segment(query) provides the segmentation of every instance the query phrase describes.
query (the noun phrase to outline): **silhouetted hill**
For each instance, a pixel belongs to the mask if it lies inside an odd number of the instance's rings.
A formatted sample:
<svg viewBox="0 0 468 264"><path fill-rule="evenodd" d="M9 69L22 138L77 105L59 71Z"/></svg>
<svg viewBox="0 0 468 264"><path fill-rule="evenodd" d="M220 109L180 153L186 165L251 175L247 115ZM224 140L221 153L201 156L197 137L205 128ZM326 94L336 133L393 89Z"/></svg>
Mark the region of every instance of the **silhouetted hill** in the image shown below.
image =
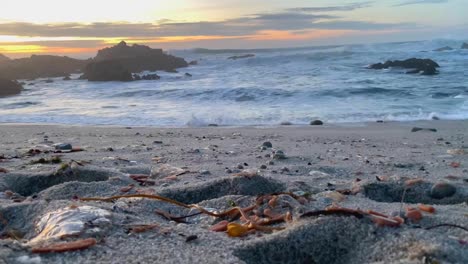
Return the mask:
<svg viewBox="0 0 468 264"><path fill-rule="evenodd" d="M131 46L127 46L126 42L122 41L118 45L100 50L98 51L97 55L86 67L83 75L79 78L83 79L87 79L90 81L133 81L132 73L135 73L145 71L156 71L160 70L169 71L175 71L176 68L187 67L188 63L182 58L170 55L164 53L162 49L153 49L147 46L135 44Z"/></svg>
<svg viewBox="0 0 468 264"><path fill-rule="evenodd" d="M107 60L117 61L125 68L131 72L139 72L147 70L149 71L166 70L172 70L183 67L187 67L188 63L182 58L170 55L164 53L162 49L153 49L147 46L135 44L131 46L127 46L126 42L122 41L118 45L100 50L94 60L96 62Z"/></svg>
<svg viewBox="0 0 468 264"><path fill-rule="evenodd" d="M22 58L0 62L0 77L7 79L30 79L52 77L68 76L70 74L80 72L90 60L80 60L66 57L47 55L33 55L29 58Z"/></svg>

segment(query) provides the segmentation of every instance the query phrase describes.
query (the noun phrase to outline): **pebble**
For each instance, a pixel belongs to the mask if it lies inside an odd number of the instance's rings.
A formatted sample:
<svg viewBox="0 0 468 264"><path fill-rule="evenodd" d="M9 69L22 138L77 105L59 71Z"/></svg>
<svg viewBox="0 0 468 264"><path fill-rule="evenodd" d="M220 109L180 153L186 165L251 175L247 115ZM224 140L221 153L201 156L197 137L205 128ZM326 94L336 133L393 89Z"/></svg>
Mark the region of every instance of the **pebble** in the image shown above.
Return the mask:
<svg viewBox="0 0 468 264"><path fill-rule="evenodd" d="M413 127L411 131L412 132L424 131L433 132L437 132L437 129L431 128L427 128Z"/></svg>
<svg viewBox="0 0 468 264"><path fill-rule="evenodd" d="M201 170L200 173L202 175L209 175L212 173L210 171L206 170Z"/></svg>
<svg viewBox="0 0 468 264"><path fill-rule="evenodd" d="M444 182L440 182L433 185L430 191L430 196L435 199L441 199L453 196L456 192L456 187L449 183Z"/></svg>
<svg viewBox="0 0 468 264"><path fill-rule="evenodd" d="M273 159L277 159L278 160L282 159L286 159L286 157L285 153L281 150L277 150L277 152L276 150L273 156Z"/></svg>
<svg viewBox="0 0 468 264"><path fill-rule="evenodd" d="M268 165L274 165L275 164L274 161L270 161L269 160Z"/></svg>
<svg viewBox="0 0 468 264"><path fill-rule="evenodd" d="M267 169L267 166L266 165L262 165L261 164L260 169Z"/></svg>
<svg viewBox="0 0 468 264"><path fill-rule="evenodd" d="M244 166L242 164L238 164L237 167L237 169L241 169L240 170L244 169Z"/></svg>
<svg viewBox="0 0 468 264"><path fill-rule="evenodd" d="M310 125L319 126L324 124L323 121L319 120L315 120L313 121L312 122L311 120Z"/></svg>
<svg viewBox="0 0 468 264"><path fill-rule="evenodd" d="M60 150L72 150L72 145L69 143L59 143L54 145L55 149Z"/></svg>
<svg viewBox="0 0 468 264"><path fill-rule="evenodd" d="M262 146L268 148L272 148L273 146L271 142L267 141L263 143Z"/></svg>

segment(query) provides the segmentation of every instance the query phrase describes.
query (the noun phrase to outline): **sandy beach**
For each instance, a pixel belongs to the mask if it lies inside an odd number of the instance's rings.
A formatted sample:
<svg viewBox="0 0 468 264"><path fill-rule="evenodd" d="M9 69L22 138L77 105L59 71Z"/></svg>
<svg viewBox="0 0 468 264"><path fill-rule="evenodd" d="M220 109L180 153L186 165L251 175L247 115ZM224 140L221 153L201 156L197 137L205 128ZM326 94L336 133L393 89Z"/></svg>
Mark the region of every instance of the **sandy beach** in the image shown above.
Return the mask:
<svg viewBox="0 0 468 264"><path fill-rule="evenodd" d="M468 263L468 205L468 121L423 121L316 126L174 128L79 126L17 124L0 124L0 262L5 263ZM83 243L81 250L47 253L63 246L81 249L73 241ZM190 206L185 207L150 197L165 197ZM129 195L105 201L85 199ZM200 208L222 217L198 214ZM234 213L221 213L232 208Z"/></svg>

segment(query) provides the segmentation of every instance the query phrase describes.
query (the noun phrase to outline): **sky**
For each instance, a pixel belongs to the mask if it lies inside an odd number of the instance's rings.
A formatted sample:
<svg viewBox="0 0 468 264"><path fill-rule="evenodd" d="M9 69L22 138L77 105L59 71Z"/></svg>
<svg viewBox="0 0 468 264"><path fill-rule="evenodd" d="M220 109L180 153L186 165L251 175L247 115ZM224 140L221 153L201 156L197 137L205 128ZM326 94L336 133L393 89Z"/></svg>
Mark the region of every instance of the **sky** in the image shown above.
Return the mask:
<svg viewBox="0 0 468 264"><path fill-rule="evenodd" d="M92 57L98 49L109 46L124 40L128 43L137 43L167 49L209 48L216 49L268 48L406 41L442 38L468 39L468 0L274 0L172 0L168 1L154 0L12 0L0 4L0 53L12 57L24 57L33 54L45 54L66 55L74 57Z"/></svg>

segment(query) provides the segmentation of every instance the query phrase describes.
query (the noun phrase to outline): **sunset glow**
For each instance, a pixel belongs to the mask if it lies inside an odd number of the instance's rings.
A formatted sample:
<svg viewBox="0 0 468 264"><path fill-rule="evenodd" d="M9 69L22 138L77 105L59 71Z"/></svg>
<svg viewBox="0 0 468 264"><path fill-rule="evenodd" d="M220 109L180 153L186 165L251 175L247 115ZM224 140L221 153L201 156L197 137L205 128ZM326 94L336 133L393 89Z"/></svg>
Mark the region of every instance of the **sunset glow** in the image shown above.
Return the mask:
<svg viewBox="0 0 468 264"><path fill-rule="evenodd" d="M0 11L0 52L13 57L26 56L35 53L50 53L68 55L89 56L99 48L125 40L129 43L139 43L171 49L205 47L209 48L238 47L267 47L330 45L372 41L398 41L450 36L463 36L468 34L465 29L468 22L464 14L468 9L468 1L457 0L447 1L415 1L401 0L367 1L324 0L310 1L300 0L286 1L269 1L223 0L214 2L206 0L188 0L156 1L103 0L99 1L84 0L73 4L67 2L55 0L32 1L28 0L18 0L3 2ZM425 13L434 13L430 16L423 15L423 8Z"/></svg>

